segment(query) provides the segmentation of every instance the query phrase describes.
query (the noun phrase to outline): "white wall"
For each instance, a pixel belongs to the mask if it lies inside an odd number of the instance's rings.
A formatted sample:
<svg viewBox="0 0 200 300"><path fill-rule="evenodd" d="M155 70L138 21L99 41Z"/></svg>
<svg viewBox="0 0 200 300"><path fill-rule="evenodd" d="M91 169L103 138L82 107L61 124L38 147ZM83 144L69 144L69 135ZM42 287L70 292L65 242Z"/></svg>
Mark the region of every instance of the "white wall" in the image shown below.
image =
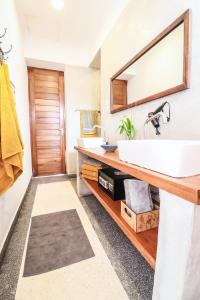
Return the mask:
<svg viewBox="0 0 200 300"><path fill-rule="evenodd" d="M138 134L148 113L158 107L164 100L162 99L156 100L140 106L111 115L110 112L110 78L149 42L188 8L192 8L192 38L191 83L191 89L169 96L164 99L170 101L172 114L170 123L166 125L162 128L160 138L175 138L200 139L200 119L199 115L200 107L200 102L199 98L200 92L200 86L199 82L200 74L200 57L199 53L200 37L200 6L198 1L194 0L152 0L150 1L146 0L136 1L130 0L127 7L104 42L101 51L101 94L102 122L106 127L108 136L113 143L119 137L117 130L120 119L125 115L132 115ZM155 138L155 130L151 130L149 136Z"/></svg>
<svg viewBox="0 0 200 300"><path fill-rule="evenodd" d="M44 60L40 60L25 58L27 66L38 68L50 69L51 70L64 71L65 69L65 65L63 64L57 63L53 61Z"/></svg>
<svg viewBox="0 0 200 300"><path fill-rule="evenodd" d="M11 80L15 85L16 94L15 95L16 107L20 124L25 150L24 163L24 173L19 178L13 187L5 194L0 199L0 252L2 248L9 230L17 210L20 204L30 179L32 171L31 170L30 140L29 131L29 117L28 94L28 87L26 65L23 56L21 38L14 1L10 0L0 0L0 32L7 26L8 32L5 40L5 44L7 47L11 43L13 44L13 48L12 52L9 56L8 64L9 64Z"/></svg>
<svg viewBox="0 0 200 300"><path fill-rule="evenodd" d="M97 70L88 68L72 66L66 66L65 73L65 95L66 117L67 139L67 143L66 147L67 151L67 168L68 174L76 174L76 151L73 149L76 144L76 140L80 135L80 113L74 111L77 109L95 110L99 110L100 98L100 72Z"/></svg>

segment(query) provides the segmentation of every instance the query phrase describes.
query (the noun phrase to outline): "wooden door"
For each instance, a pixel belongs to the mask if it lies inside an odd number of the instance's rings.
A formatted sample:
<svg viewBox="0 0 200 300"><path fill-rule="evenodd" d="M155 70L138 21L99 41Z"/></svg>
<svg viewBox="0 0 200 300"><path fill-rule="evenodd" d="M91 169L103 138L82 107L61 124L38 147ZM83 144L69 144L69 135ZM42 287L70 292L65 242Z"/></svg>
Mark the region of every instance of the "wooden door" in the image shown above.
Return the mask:
<svg viewBox="0 0 200 300"><path fill-rule="evenodd" d="M64 114L64 73L62 72L42 69L34 68L28 68L29 80L29 89L30 111L31 134L32 154L32 163L34 176L46 176L58 174L62 174L66 172L65 157L65 137Z"/></svg>

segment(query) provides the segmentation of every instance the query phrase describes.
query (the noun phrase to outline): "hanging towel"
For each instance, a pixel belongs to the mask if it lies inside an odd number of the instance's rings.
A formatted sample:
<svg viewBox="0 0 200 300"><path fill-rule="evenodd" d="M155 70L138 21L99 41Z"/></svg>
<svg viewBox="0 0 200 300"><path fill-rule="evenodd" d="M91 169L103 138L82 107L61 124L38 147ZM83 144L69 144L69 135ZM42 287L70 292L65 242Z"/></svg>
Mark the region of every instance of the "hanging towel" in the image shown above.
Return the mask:
<svg viewBox="0 0 200 300"><path fill-rule="evenodd" d="M4 193L10 187L11 187L16 180L23 171L22 156L23 158L23 145L20 132L15 106L14 99L11 86L9 77L9 73L7 64L2 64L0 67L0 195Z"/></svg>
<svg viewBox="0 0 200 300"><path fill-rule="evenodd" d="M95 124L96 126L97 116L97 111L83 110L81 111L80 111L81 129L81 136L96 136L96 128L93 128Z"/></svg>

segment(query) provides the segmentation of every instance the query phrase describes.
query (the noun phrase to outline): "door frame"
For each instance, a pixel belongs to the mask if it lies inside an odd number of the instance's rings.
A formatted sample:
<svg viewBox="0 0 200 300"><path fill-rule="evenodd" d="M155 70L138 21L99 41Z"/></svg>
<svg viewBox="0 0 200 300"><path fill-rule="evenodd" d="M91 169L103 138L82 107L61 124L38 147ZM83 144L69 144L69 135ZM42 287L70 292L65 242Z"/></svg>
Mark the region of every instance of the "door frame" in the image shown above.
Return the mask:
<svg viewBox="0 0 200 300"><path fill-rule="evenodd" d="M32 173L34 177L38 176L37 160L36 141L35 136L36 138L35 113L35 104L33 103L34 97L34 73L33 71L34 69L50 71L55 71L59 73L59 78L58 82L60 99L60 131L61 131L63 127L62 143L61 147L62 167L62 173L60 174L66 174L67 167L66 152L66 121L65 100L66 102L65 93L65 87L64 80L65 76L64 71L43 68L29 67L28 65L27 69L28 73L28 80L29 102L29 112L30 134L31 145L32 165Z"/></svg>

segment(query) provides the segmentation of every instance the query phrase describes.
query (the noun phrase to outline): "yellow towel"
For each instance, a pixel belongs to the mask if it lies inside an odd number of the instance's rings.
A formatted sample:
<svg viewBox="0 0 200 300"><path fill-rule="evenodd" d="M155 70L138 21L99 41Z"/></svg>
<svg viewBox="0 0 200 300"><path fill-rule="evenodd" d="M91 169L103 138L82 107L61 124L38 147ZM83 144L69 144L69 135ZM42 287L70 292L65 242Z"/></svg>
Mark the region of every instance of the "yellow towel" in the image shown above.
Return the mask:
<svg viewBox="0 0 200 300"><path fill-rule="evenodd" d="M8 188L12 186L15 181L23 171L22 156L23 158L23 145L19 128L16 112L15 106L14 99L11 86L9 76L8 66L5 63L0 66L0 195L4 193Z"/></svg>

